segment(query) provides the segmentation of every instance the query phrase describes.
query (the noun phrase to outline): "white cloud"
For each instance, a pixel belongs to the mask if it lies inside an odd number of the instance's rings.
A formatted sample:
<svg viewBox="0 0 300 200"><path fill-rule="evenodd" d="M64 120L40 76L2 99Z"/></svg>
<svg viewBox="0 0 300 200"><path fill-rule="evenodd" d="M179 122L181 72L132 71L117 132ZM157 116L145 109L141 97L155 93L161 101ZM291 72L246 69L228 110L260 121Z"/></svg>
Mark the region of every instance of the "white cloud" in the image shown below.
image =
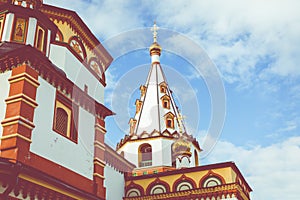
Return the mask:
<svg viewBox="0 0 300 200"><path fill-rule="evenodd" d="M296 8L300 6L300 1L245 1L233 0L224 2L216 0L210 1L195 1L187 3L186 1L161 1L157 6L159 20L168 27L173 28L179 31L181 30L202 44L221 70L226 80L231 83L236 82L243 82L248 85L260 72L259 63L266 62L264 67L269 69L261 72L283 76L292 75L300 75L300 71L298 68L299 59L300 46L298 45L298 36L300 33L300 14ZM167 5L170 9L165 9Z"/></svg>
<svg viewBox="0 0 300 200"><path fill-rule="evenodd" d="M224 141L219 141L212 153L203 161L206 163L211 163L229 161L234 161L241 171L253 190L251 195L253 200L259 200L268 199L279 200L284 199L295 200L299 199L300 193L299 188L298 190L300 175L300 136L289 138L279 143L264 147L258 146L253 146L247 148L233 145L232 143Z"/></svg>
<svg viewBox="0 0 300 200"><path fill-rule="evenodd" d="M70 9L76 10L91 29L97 35L104 39L117 35L125 31L131 30L147 26L151 26L152 20L157 19L159 25L163 28L168 28L182 33L204 46L210 56L221 71L226 81L230 83L239 83L246 86L252 84L253 80L258 78L263 74L268 77L273 74L281 76L300 76L300 71L298 68L300 47L298 44L298 39L300 32L300 13L297 8L300 7L300 1L294 0L280 1L282 0L268 0L264 1L256 0L248 0L244 1L234 0L230 0L225 3L219 0L203 1L191 1L187 2L182 0L175 1L167 0L158 2L156 1L121 1L117 3L113 1L106 0L102 1L90 0L92 1L78 0L72 3L64 1L52 0L47 0L46 3L52 4Z"/></svg>

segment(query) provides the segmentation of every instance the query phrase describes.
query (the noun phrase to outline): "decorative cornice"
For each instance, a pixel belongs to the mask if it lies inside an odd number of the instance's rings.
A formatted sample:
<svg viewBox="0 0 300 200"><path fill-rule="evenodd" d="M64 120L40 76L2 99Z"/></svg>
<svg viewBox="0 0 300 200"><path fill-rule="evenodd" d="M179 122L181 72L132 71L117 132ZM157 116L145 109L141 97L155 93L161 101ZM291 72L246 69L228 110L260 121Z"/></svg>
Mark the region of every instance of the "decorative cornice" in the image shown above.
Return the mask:
<svg viewBox="0 0 300 200"><path fill-rule="evenodd" d="M0 52L0 73L3 72L8 71L24 63L30 66L37 71L42 78L48 82L54 87L64 94L72 99L73 101L92 114L99 116L103 118L114 114L113 112L87 94L66 77L65 73L57 67L46 57L39 51L29 45L18 45L13 43L9 43L5 42L0 44L3 45L8 46L9 50L5 52Z"/></svg>
<svg viewBox="0 0 300 200"><path fill-rule="evenodd" d="M76 13L76 12L60 8L57 7L44 4L41 8L40 10L50 18L50 19L65 22L69 24L70 26L78 35L85 43L90 50L102 60L106 68L109 66L113 59L90 30Z"/></svg>
<svg viewBox="0 0 300 200"><path fill-rule="evenodd" d="M117 144L117 149L119 149L128 142L138 141L148 139L160 138L164 138L168 139L177 140L180 136L180 134L176 131L175 131L172 133L170 133L167 129L162 132L156 131L158 130L154 130L150 133L144 132L142 134L138 135L135 134L131 135L125 135L123 139ZM183 134L187 141L192 143L200 152L201 150L201 149L197 140L191 135L186 134L188 133L183 133Z"/></svg>
<svg viewBox="0 0 300 200"><path fill-rule="evenodd" d="M215 199L219 198L217 197L222 198L223 194L225 197L235 197L240 194L239 187L240 187L237 183L233 183L231 184L227 184L213 187L203 188L199 188L190 190L175 192L164 193L164 194L149 195L137 197L125 197L124 200L139 200L160 199L167 199L172 200L172 199L176 200L186 198L200 198L202 197L206 199L206 197L212 198L213 196ZM250 198L245 198L242 200L247 200Z"/></svg>
<svg viewBox="0 0 300 200"><path fill-rule="evenodd" d="M105 160L107 164L113 167L118 171L122 173L131 173L132 171L136 166L129 162L123 157L110 147L111 146L106 145L105 156Z"/></svg>

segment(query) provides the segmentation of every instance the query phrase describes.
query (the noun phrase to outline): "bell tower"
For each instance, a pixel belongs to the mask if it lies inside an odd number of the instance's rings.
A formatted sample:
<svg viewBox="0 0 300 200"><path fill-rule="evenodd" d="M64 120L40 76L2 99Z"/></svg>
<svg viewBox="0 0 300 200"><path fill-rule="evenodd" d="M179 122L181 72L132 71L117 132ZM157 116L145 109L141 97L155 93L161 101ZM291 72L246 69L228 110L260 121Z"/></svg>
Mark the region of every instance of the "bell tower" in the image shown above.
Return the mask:
<svg viewBox="0 0 300 200"><path fill-rule="evenodd" d="M157 43L157 34L158 28L155 22L151 30L153 31L153 42L149 49L151 60L151 67L145 84L140 87L140 98L136 100L136 115L129 120L130 132L117 144L117 151L123 155L124 157L137 166L134 172L135 175L156 173L184 167L193 167L199 164L198 154L201 150L199 145L195 138L191 135L187 134L186 130L184 126L183 119L177 107L168 84L167 80L160 63L160 57L162 50L161 46Z"/></svg>

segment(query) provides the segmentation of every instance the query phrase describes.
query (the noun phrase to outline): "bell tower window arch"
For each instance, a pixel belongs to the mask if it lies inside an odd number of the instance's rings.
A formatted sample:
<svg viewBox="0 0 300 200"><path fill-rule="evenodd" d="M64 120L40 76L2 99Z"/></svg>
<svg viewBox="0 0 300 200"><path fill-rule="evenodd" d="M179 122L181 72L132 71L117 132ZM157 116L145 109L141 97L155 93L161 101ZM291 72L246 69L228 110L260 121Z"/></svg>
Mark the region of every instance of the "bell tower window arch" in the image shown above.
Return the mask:
<svg viewBox="0 0 300 200"><path fill-rule="evenodd" d="M145 144L141 144L139 147L138 155L139 157L139 167L144 167L151 166L152 164L152 146L150 144L146 143Z"/></svg>

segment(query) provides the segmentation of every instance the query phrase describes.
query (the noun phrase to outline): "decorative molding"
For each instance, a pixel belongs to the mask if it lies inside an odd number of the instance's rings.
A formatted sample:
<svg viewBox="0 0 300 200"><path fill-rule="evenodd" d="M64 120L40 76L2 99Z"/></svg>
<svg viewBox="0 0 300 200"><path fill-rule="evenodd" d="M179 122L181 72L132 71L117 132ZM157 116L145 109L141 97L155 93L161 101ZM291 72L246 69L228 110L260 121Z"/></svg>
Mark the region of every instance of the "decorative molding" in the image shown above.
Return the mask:
<svg viewBox="0 0 300 200"><path fill-rule="evenodd" d="M3 127L9 126L15 124L19 124L24 126L31 130L36 126L32 122L25 118L21 116L13 116L15 117L5 118L1 123Z"/></svg>
<svg viewBox="0 0 300 200"><path fill-rule="evenodd" d="M10 96L5 100L6 104L16 103L17 102L22 101L29 105L30 106L34 108L36 108L38 105L36 101L28 96L24 94L18 94L16 95Z"/></svg>
<svg viewBox="0 0 300 200"><path fill-rule="evenodd" d="M12 138L17 137L21 139L30 143L32 143L32 140L18 133L14 133L16 134L12 134L4 136L1 137L0 140L4 140Z"/></svg>

